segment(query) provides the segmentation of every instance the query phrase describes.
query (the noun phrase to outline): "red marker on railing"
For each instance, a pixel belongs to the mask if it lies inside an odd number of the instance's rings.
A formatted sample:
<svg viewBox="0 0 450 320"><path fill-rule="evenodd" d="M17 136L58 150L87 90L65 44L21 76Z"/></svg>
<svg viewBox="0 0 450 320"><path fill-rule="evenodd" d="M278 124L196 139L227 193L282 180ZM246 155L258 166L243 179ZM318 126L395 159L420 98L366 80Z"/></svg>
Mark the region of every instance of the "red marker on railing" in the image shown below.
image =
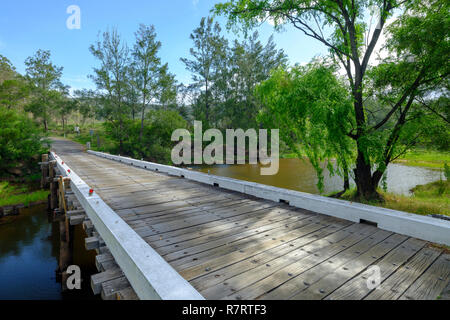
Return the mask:
<svg viewBox="0 0 450 320"><path fill-rule="evenodd" d="M94 191L93 189L89 189L89 195L92 195Z"/></svg>
<svg viewBox="0 0 450 320"><path fill-rule="evenodd" d="M70 170L69 168L68 171L69 175L71 171Z"/></svg>
<svg viewBox="0 0 450 320"><path fill-rule="evenodd" d="M62 161L62 165L64 165L64 161Z"/></svg>

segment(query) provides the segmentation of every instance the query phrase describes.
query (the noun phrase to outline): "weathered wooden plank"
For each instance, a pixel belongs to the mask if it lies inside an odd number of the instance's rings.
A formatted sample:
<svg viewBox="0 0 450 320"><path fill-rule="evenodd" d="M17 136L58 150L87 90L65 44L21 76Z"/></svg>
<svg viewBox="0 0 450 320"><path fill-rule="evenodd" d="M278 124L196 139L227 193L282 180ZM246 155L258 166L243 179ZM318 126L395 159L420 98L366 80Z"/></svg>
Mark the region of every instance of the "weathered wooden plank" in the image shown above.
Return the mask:
<svg viewBox="0 0 450 320"><path fill-rule="evenodd" d="M119 300L139 300L138 296L137 295L134 290L130 287L127 287L127 288L117 291L116 295L116 299Z"/></svg>
<svg viewBox="0 0 450 320"><path fill-rule="evenodd" d="M413 256L411 260L399 269L381 284L382 285L368 295L365 299L368 300L377 300L398 299L408 288L437 258L442 251L429 248L423 248Z"/></svg>
<svg viewBox="0 0 450 320"><path fill-rule="evenodd" d="M69 217L70 223L70 225L77 225L82 223L86 217L85 213L80 215L73 215Z"/></svg>
<svg viewBox="0 0 450 320"><path fill-rule="evenodd" d="M392 236L374 246L356 259L345 263L332 273L327 275L315 283L311 285L306 289L291 297L291 299L323 299L346 282L351 279L369 266L374 264L385 255L407 239L407 237L402 235L394 234Z"/></svg>
<svg viewBox="0 0 450 320"><path fill-rule="evenodd" d="M237 246L236 249L229 253L218 257L216 253L214 255L215 259L209 259L210 255L204 259L201 259L201 264L192 266L188 268L180 269L180 274L184 277L189 280L202 275L239 261L246 257L254 255L261 252L280 245L284 243L288 243L294 240L326 227L331 223L331 220L327 221L323 221L320 224L303 221L303 225L298 225L290 231L285 231L290 228L282 228L279 233L271 237L259 237L260 241L247 241L243 244Z"/></svg>
<svg viewBox="0 0 450 320"><path fill-rule="evenodd" d="M433 300L438 299L450 280L450 254L443 253L436 261L404 292L400 298L402 300Z"/></svg>
<svg viewBox="0 0 450 320"><path fill-rule="evenodd" d="M102 283L124 276L123 271L118 268L116 269L110 269L103 272L97 274L93 274L91 277L91 287L94 293L94 294L98 294L101 292L102 288Z"/></svg>
<svg viewBox="0 0 450 320"><path fill-rule="evenodd" d="M377 265L380 269L380 278L381 283L386 279L406 262L419 250L426 244L426 242L415 238L410 238L406 241L398 246L382 259L381 261L377 262ZM325 298L331 300L361 300L371 292L374 290L371 284L369 287L368 282L373 274L373 270L369 269L356 276Z"/></svg>
<svg viewBox="0 0 450 320"><path fill-rule="evenodd" d="M225 285L225 281L235 276L265 264L275 259L288 254L308 244L310 250L321 245L328 245L329 243L328 237L344 228L349 226L352 223L344 221L337 221L326 227L294 240L261 252L253 256L248 256L243 260L194 279L190 281L197 289L201 291L214 286L219 285L211 291L215 291L219 294L223 294L223 285ZM210 297L210 292L203 291L203 295ZM219 296L215 295L210 298L214 299Z"/></svg>
<svg viewBox="0 0 450 320"><path fill-rule="evenodd" d="M259 266L249 272L243 273L231 279L227 280L228 285L221 298L228 299L254 299L277 287L287 281L292 277L296 276L351 246L374 233L378 230L371 226L363 226L354 224L349 227L332 235L325 241L319 244L305 246L296 250L294 254L288 254L272 261L271 263Z"/></svg>
<svg viewBox="0 0 450 320"><path fill-rule="evenodd" d="M117 298L117 294L119 291L127 288L130 287L130 284L125 276L124 276L107 281L106 281L101 284L101 296L103 300L116 300Z"/></svg>
<svg viewBox="0 0 450 320"><path fill-rule="evenodd" d="M293 277L282 285L268 293L260 297L260 299L279 300L285 300L309 288L313 284L344 265L344 264L357 258L369 250L375 245L392 235L392 233L382 230L378 230L377 232L348 248L340 252L336 255L322 262L296 277Z"/></svg>

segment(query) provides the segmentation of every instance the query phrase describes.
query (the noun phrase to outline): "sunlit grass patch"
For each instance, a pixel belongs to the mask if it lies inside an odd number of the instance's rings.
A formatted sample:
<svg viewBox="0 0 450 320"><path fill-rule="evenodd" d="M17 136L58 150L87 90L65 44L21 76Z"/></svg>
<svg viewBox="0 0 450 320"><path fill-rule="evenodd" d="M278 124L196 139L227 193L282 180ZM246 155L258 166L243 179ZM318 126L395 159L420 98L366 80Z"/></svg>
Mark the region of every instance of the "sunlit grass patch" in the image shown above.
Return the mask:
<svg viewBox="0 0 450 320"><path fill-rule="evenodd" d="M410 151L406 154L394 162L410 166L417 166L435 168L443 168L445 163L450 163L450 152L430 150L420 149L416 149Z"/></svg>
<svg viewBox="0 0 450 320"><path fill-rule="evenodd" d="M46 190L32 190L35 189L31 186L26 184L24 185L16 185L5 181L0 183L0 207L5 206L16 205L21 204L28 205L34 202L45 201L48 197L49 192Z"/></svg>
<svg viewBox="0 0 450 320"><path fill-rule="evenodd" d="M412 191L414 193L410 196L401 195L385 192L380 190L378 191L381 195L384 201L380 202L374 201L363 201L363 203L370 205L382 207L395 210L424 215L438 214L450 216L450 182L445 180L440 180L429 184L416 186ZM352 201L357 201L356 196L356 189L348 190L348 191L341 196L341 199Z"/></svg>

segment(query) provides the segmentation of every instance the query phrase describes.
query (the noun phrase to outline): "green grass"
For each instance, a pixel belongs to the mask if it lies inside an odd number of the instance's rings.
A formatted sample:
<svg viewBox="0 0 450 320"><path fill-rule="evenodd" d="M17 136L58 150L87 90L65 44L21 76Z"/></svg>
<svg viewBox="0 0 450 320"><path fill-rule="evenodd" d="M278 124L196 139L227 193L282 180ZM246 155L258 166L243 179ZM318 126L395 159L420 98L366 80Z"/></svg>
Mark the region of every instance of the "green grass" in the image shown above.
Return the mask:
<svg viewBox="0 0 450 320"><path fill-rule="evenodd" d="M433 168L439 168L437 169L443 168L445 163L450 163L450 152L442 151L431 150L421 149L415 149L410 151L402 157L393 162L399 163L410 166L417 166Z"/></svg>
<svg viewBox="0 0 450 320"><path fill-rule="evenodd" d="M450 182L445 180L440 180L429 184L416 186L413 190L413 196L407 196L389 193L378 190L384 200L384 202L367 201L362 203L376 206L423 215L440 214L450 216ZM352 189L343 194L341 198L345 200L356 201L356 190Z"/></svg>
<svg viewBox="0 0 450 320"><path fill-rule="evenodd" d="M49 192L46 190L36 190L36 186L33 184L12 184L8 182L0 182L0 207L14 205L23 204L27 206L31 203L40 201L44 201L47 199Z"/></svg>

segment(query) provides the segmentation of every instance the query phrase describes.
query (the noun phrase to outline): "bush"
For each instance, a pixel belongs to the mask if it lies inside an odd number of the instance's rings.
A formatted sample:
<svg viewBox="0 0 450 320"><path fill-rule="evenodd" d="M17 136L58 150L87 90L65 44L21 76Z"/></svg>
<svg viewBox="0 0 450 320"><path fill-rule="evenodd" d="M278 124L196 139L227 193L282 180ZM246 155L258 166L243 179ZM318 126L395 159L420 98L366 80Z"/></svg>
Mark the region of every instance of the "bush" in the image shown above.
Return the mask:
<svg viewBox="0 0 450 320"><path fill-rule="evenodd" d="M47 140L43 139L43 134L35 123L25 115L14 110L9 110L0 106L0 176L5 176L10 175L23 177L31 174L39 169L37 163L39 155L48 151L44 146Z"/></svg>
<svg viewBox="0 0 450 320"><path fill-rule="evenodd" d="M108 152L125 155L138 159L143 158L155 162L167 164L171 164L171 149L178 142L171 142L172 132L176 129L189 127L186 121L176 110L151 110L147 115L145 120L142 140L139 139L141 124L141 120L124 120L122 125L123 131L118 130L119 127L117 122L108 122L104 124L106 134L114 140L114 146L109 149ZM119 142L120 135L123 140L122 150L120 151Z"/></svg>

